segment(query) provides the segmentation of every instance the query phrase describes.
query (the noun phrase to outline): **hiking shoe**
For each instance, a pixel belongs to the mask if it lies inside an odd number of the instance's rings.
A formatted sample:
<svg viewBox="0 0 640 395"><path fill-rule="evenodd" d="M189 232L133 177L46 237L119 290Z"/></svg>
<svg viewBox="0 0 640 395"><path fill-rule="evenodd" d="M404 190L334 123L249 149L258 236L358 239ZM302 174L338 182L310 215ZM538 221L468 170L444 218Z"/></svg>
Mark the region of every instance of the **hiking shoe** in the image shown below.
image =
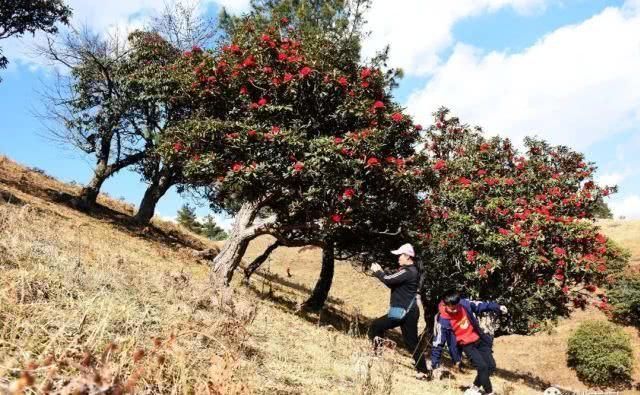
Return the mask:
<svg viewBox="0 0 640 395"><path fill-rule="evenodd" d="M469 388L464 392L464 395L482 395L482 393L477 387L473 386Z"/></svg>
<svg viewBox="0 0 640 395"><path fill-rule="evenodd" d="M429 381L430 379L429 375L426 373L421 372L417 372L415 376L416 379L419 380L425 381Z"/></svg>

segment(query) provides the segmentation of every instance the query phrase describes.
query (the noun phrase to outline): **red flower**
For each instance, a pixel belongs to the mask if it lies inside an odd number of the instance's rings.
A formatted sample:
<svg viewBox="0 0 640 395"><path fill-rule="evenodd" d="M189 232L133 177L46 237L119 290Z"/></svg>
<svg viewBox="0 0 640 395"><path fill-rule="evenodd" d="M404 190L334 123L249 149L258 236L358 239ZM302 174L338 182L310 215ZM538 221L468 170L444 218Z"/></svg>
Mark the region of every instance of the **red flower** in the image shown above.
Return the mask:
<svg viewBox="0 0 640 395"><path fill-rule="evenodd" d="M238 172L242 170L244 166L242 163L234 163L232 167L232 171L234 172Z"/></svg>
<svg viewBox="0 0 640 395"><path fill-rule="evenodd" d="M306 66L300 70L300 75L304 77L308 76L312 71L312 69L310 67Z"/></svg>
<svg viewBox="0 0 640 395"><path fill-rule="evenodd" d="M177 142L173 144L173 148L174 152L180 152L184 147L181 142Z"/></svg>
<svg viewBox="0 0 640 395"><path fill-rule="evenodd" d="M596 243L597 242L601 244L605 244L607 240L605 236L599 233L595 236Z"/></svg>
<svg viewBox="0 0 640 395"><path fill-rule="evenodd" d="M566 294L568 294L569 290L568 286L565 285L562 289L562 292Z"/></svg>
<svg viewBox="0 0 640 395"><path fill-rule="evenodd" d="M538 286L543 286L545 282L544 281L542 278L538 278L536 282Z"/></svg>
<svg viewBox="0 0 640 395"><path fill-rule="evenodd" d="M444 123L439 121L437 122L436 123L436 128L441 129L445 128L444 127Z"/></svg>
<svg viewBox="0 0 640 395"><path fill-rule="evenodd" d="M271 41L271 37L270 36L266 34L262 34L261 39L264 42L269 42Z"/></svg>
<svg viewBox="0 0 640 395"><path fill-rule="evenodd" d="M197 162L198 161L200 160L200 156L201 155L197 154L193 156L192 159L192 160Z"/></svg>
<svg viewBox="0 0 640 395"><path fill-rule="evenodd" d="M288 82L292 80L293 79L293 75L289 73L285 73L284 78L283 77L284 82Z"/></svg>
<svg viewBox="0 0 640 395"><path fill-rule="evenodd" d="M283 24L287 24L289 23L289 19L287 17L283 17L280 19L280 23Z"/></svg>
<svg viewBox="0 0 640 395"><path fill-rule="evenodd" d="M230 133L225 136L229 139L236 139L240 136L239 135L238 133Z"/></svg>
<svg viewBox="0 0 640 395"><path fill-rule="evenodd" d="M480 148L480 152L486 152L490 147L491 146L487 143L482 143L479 148Z"/></svg>
<svg viewBox="0 0 640 395"><path fill-rule="evenodd" d="M373 109L376 110L381 109L385 107L384 103L381 101L375 101L373 105Z"/></svg>
<svg viewBox="0 0 640 395"><path fill-rule="evenodd" d="M483 169L479 169L481 170L478 170L477 174L480 176L483 176L487 174L487 171Z"/></svg>
<svg viewBox="0 0 640 395"><path fill-rule="evenodd" d="M474 262L478 254L478 252L473 250L467 250L469 251L465 251L466 260L471 263L472 262Z"/></svg>
<svg viewBox="0 0 640 395"><path fill-rule="evenodd" d="M590 292L595 292L596 290L596 286L594 285L588 284L590 285L586 285L585 288L587 290Z"/></svg>
<svg viewBox="0 0 640 395"><path fill-rule="evenodd" d="M275 135L280 133L281 131L281 129L277 126L272 126L271 131L271 133Z"/></svg>
<svg viewBox="0 0 640 395"><path fill-rule="evenodd" d="M340 223L342 220L342 215L338 214L334 214L331 216L331 220L335 223Z"/></svg>
<svg viewBox="0 0 640 395"><path fill-rule="evenodd" d="M278 52L278 60L283 61L287 59L289 57L284 53L280 52L279 54Z"/></svg>
<svg viewBox="0 0 640 395"><path fill-rule="evenodd" d="M366 67L362 69L360 75L362 79L368 78L371 74L371 70L368 68Z"/></svg>
<svg viewBox="0 0 640 395"><path fill-rule="evenodd" d="M334 142L335 144L339 144L343 143L344 139L340 137L334 137Z"/></svg>
<svg viewBox="0 0 640 395"><path fill-rule="evenodd" d="M392 113L391 117L393 121L398 122L402 121L403 119L403 115L400 113L397 112L393 114Z"/></svg>
<svg viewBox="0 0 640 395"><path fill-rule="evenodd" d="M243 60L242 65L244 67L252 67L256 65L255 59L253 55L249 55L248 57Z"/></svg>
<svg viewBox="0 0 640 395"><path fill-rule="evenodd" d="M247 133L248 136L251 137L255 137L257 134L256 130L249 130Z"/></svg>
<svg viewBox="0 0 640 395"><path fill-rule="evenodd" d="M338 82L341 86L346 87L348 85L348 81L347 81L346 77L343 76L338 79Z"/></svg>
<svg viewBox="0 0 640 395"><path fill-rule="evenodd" d="M237 53L241 52L241 50L239 46L235 44L232 44L229 48L232 52Z"/></svg>
<svg viewBox="0 0 640 395"><path fill-rule="evenodd" d="M346 189L345 189L342 195L343 198L346 199L351 199L355 194L355 190L352 188L348 188Z"/></svg>
<svg viewBox="0 0 640 395"><path fill-rule="evenodd" d="M444 159L439 159L432 167L433 169L437 171L442 169L446 167L446 161L442 160Z"/></svg>
<svg viewBox="0 0 640 395"><path fill-rule="evenodd" d="M248 93L248 88L247 90L246 86L242 86L240 89L240 94L243 95L247 95Z"/></svg>
<svg viewBox="0 0 640 395"><path fill-rule="evenodd" d="M415 130L419 131L423 130L423 126L419 124L415 124L417 125L414 125Z"/></svg>
<svg viewBox="0 0 640 395"><path fill-rule="evenodd" d="M507 236L509 235L509 231L508 230L503 228L499 228L498 230L501 235Z"/></svg>
<svg viewBox="0 0 640 395"><path fill-rule="evenodd" d="M557 262L557 266L560 267L564 267L566 266L566 262L564 260L560 260Z"/></svg>
<svg viewBox="0 0 640 395"><path fill-rule="evenodd" d="M395 163L396 162L396 158L392 156L389 156L385 158L385 162L391 164Z"/></svg>
<svg viewBox="0 0 640 395"><path fill-rule="evenodd" d="M258 104L259 106L263 106L267 104L268 102L269 101L265 98L263 97L259 99Z"/></svg>
<svg viewBox="0 0 640 395"><path fill-rule="evenodd" d="M272 73L273 69L271 67L267 66L263 67L263 72L268 74Z"/></svg>
<svg viewBox="0 0 640 395"><path fill-rule="evenodd" d="M460 177L458 180L458 182L462 185L467 186L471 184L471 180L465 177Z"/></svg>
<svg viewBox="0 0 640 395"><path fill-rule="evenodd" d="M304 163L298 161L293 165L294 171L295 172L301 172L304 168Z"/></svg>
<svg viewBox="0 0 640 395"><path fill-rule="evenodd" d="M341 151L342 154L346 156L351 156L353 155L353 151L350 150L346 148L342 148Z"/></svg>
<svg viewBox="0 0 640 395"><path fill-rule="evenodd" d="M375 157L371 157L366 161L367 167L370 167L377 166L380 164L378 159Z"/></svg>
<svg viewBox="0 0 640 395"><path fill-rule="evenodd" d="M562 248L558 247L554 247L553 252L555 255L560 256L565 256L566 254L566 250Z"/></svg>

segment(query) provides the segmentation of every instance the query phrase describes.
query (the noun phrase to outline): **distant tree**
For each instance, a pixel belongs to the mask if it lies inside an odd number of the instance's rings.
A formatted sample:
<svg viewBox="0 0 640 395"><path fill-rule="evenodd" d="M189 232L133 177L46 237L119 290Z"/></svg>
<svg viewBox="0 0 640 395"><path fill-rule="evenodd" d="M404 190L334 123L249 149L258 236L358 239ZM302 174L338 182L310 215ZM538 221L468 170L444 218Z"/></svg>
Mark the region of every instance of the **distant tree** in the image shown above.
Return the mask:
<svg viewBox="0 0 640 395"><path fill-rule="evenodd" d="M611 219L613 218L613 214L609 207L602 197L599 197L594 204L594 206L593 213L595 218L606 219Z"/></svg>
<svg viewBox="0 0 640 395"><path fill-rule="evenodd" d="M149 30L157 33L163 37L173 45L182 50L187 50L195 47L210 48L215 37L218 27L215 20L202 15L200 11L201 2L193 0L175 0L169 3L165 3L165 7L162 14L152 19Z"/></svg>
<svg viewBox="0 0 640 395"><path fill-rule="evenodd" d="M213 216L209 214L204 219L201 225L201 234L206 237L212 240L216 241L221 240L225 240L228 236L226 232L216 224L215 220Z"/></svg>
<svg viewBox="0 0 640 395"><path fill-rule="evenodd" d="M197 216L195 212L195 208L187 203L180 208L180 209L177 213L177 219L178 223L193 232L200 234L203 229L203 225L197 220Z"/></svg>
<svg viewBox="0 0 640 395"><path fill-rule="evenodd" d="M48 33L57 33L58 29L56 23L68 24L72 13L71 9L60 0L0 0L0 40L8 38L13 36L20 37L27 33L35 34L36 31L42 31ZM2 53L2 48L0 48L0 69L6 68L9 60Z"/></svg>

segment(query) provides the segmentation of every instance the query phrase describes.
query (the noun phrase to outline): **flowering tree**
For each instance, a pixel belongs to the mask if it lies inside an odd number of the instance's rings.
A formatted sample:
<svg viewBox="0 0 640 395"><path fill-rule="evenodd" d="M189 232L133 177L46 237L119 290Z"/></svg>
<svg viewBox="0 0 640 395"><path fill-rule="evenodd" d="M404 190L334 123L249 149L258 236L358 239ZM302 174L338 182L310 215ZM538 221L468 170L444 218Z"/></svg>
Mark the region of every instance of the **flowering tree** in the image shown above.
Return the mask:
<svg viewBox="0 0 640 395"><path fill-rule="evenodd" d="M511 315L507 324L508 332L526 333L537 329L542 321L565 315L574 307L583 307L600 284L624 266L625 260L619 249L601 233L591 220L603 197L615 192L615 188L597 186L593 181L594 165L585 161L583 155L563 146L550 146L542 140L526 139L522 153L506 139L484 137L479 128L470 128L449 115L445 108L435 114L435 123L425 134L425 149L420 159L436 176L437 182L429 181L420 219L417 224L417 236L427 272L423 293L429 304L424 308L434 313L435 303L448 288L463 288L472 298L493 299L509 306Z"/></svg>
<svg viewBox="0 0 640 395"><path fill-rule="evenodd" d="M200 103L199 116L174 128L166 136L163 152L167 160L182 163L184 177L193 187L204 187L214 208L236 214L236 222L227 242L212 264L214 279L228 282L252 239L263 234L273 234L283 243L329 245L354 257L376 255L371 236L363 246L346 240L365 239L364 234L375 234L383 238L390 238L379 231L398 226L411 212L417 200L415 193L400 193L412 185L415 175L409 171L406 164L418 136L418 129L390 99L389 90L394 83L395 71L381 72L382 58L375 59L366 67L359 64L359 49L338 51L340 41L328 35L308 35L286 17L261 22L258 17L235 23L230 40L218 51L206 52L196 48L185 53L178 65L178 74L184 76L183 87Z"/></svg>

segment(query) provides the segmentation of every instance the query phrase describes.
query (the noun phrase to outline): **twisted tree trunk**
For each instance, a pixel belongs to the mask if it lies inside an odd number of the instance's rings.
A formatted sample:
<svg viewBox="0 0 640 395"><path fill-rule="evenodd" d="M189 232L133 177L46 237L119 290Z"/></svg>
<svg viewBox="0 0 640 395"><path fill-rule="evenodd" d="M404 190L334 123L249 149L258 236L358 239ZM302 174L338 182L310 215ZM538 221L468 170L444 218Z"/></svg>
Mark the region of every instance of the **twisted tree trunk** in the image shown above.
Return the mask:
<svg viewBox="0 0 640 395"><path fill-rule="evenodd" d="M172 170L168 168L166 168L154 176L143 197L138 210L133 219L140 224L145 225L149 224L154 215L157 204L162 197L166 194L170 187L174 185Z"/></svg>
<svg viewBox="0 0 640 395"><path fill-rule="evenodd" d="M303 303L303 307L312 311L318 311L323 308L328 296L333 281L335 262L335 252L333 240L326 240L323 248L322 257L322 265L319 278L309 299Z"/></svg>
<svg viewBox="0 0 640 395"><path fill-rule="evenodd" d="M260 202L249 202L243 204L238 212L232 229L227 240L219 253L214 259L211 264L211 269L210 280L214 285L221 284L228 285L232 279L234 270L239 266L250 242L252 240L259 235L259 228L251 226L257 215L260 208Z"/></svg>

